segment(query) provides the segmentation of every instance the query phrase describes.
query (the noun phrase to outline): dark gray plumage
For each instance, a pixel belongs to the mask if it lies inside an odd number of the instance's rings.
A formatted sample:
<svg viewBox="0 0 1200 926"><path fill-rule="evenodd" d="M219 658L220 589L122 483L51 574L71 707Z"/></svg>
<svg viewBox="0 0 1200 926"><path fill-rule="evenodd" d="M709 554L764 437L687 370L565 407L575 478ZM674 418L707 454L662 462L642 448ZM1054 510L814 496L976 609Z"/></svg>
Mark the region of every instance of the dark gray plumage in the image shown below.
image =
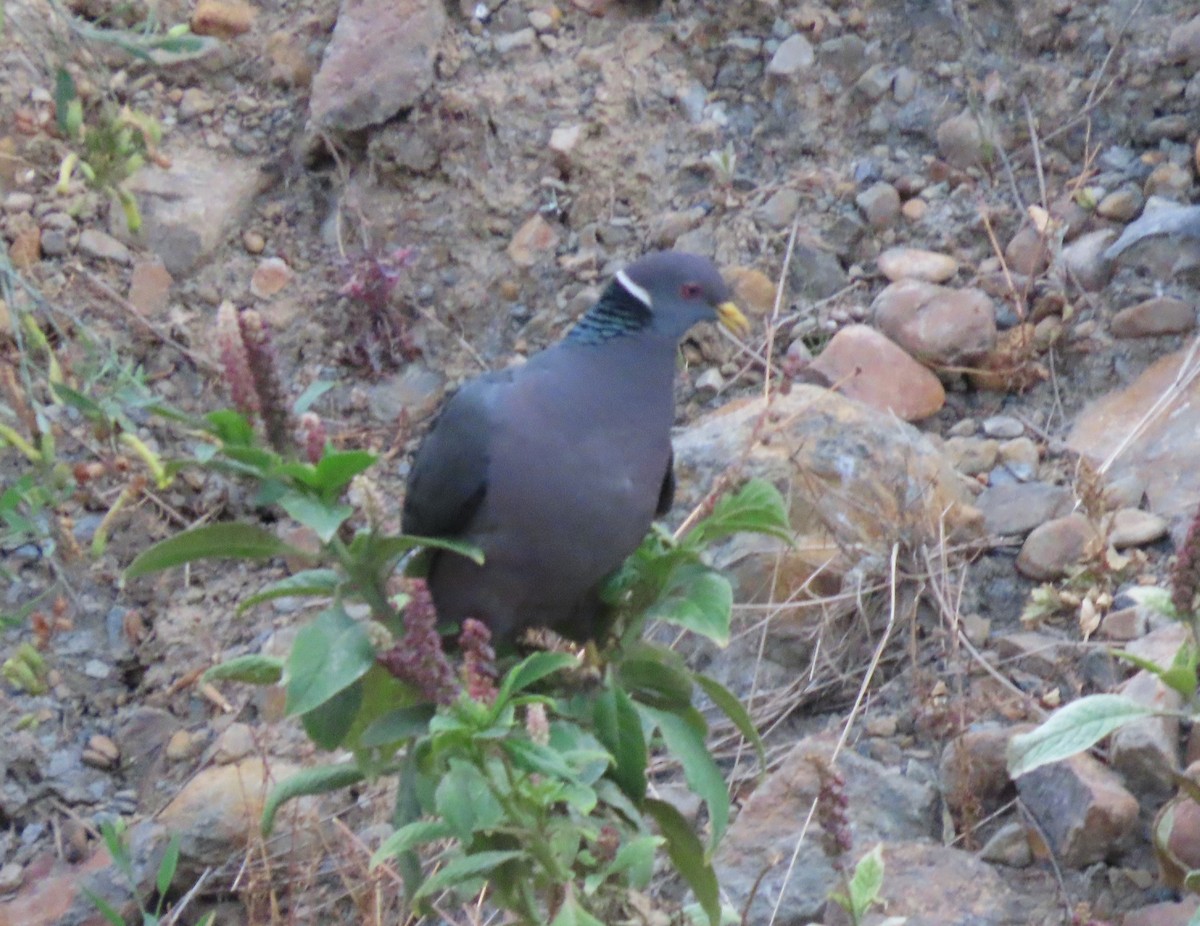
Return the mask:
<svg viewBox="0 0 1200 926"><path fill-rule="evenodd" d="M417 453L409 477L403 512L404 533L462 540L483 549L483 566L448 552L432 556L428 582L441 620L457 622L472 616L486 623L499 643L512 642L525 627L545 627L578 641L592 637L603 609L597 593L602 583L640 543L655 516L670 508L674 488L670 431L674 417L673 387L679 341L696 322L714 319L743 335L749 328L715 266L703 257L670 251L650 254L618 273L597 302L563 340L512 369L489 373L469 382L449 399Z"/></svg>

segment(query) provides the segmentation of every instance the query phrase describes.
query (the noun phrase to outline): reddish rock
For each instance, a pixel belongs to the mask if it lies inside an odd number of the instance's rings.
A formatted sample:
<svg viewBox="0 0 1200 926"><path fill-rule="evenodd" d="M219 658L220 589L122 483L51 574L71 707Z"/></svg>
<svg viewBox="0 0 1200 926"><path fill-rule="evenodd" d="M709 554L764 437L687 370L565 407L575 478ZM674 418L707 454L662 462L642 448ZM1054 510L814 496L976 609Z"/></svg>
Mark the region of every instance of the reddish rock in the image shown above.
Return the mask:
<svg viewBox="0 0 1200 926"><path fill-rule="evenodd" d="M173 283L173 278L161 261L156 259L140 260L135 264L131 273L128 300L143 315L154 316L164 312L169 305L170 289Z"/></svg>
<svg viewBox="0 0 1200 926"><path fill-rule="evenodd" d="M976 289L955 289L913 279L892 283L878 295L872 305L875 322L881 331L913 356L934 364L953 366L968 365L986 356L995 346L997 335L994 304L986 294Z"/></svg>
<svg viewBox="0 0 1200 926"><path fill-rule="evenodd" d="M1102 540L1097 530L1083 513L1076 512L1048 522L1033 530L1026 539L1016 561L1017 570L1029 578L1041 581L1055 579L1065 575L1070 567L1097 555L1101 548Z"/></svg>
<svg viewBox="0 0 1200 926"><path fill-rule="evenodd" d="M508 256L520 267L531 267L545 255L554 251L559 241L559 234L541 214L534 214L515 233L507 249Z"/></svg>
<svg viewBox="0 0 1200 926"><path fill-rule="evenodd" d="M893 412L905 421L921 420L937 412L945 402L945 392L937 377L884 335L865 325L852 325L838 331L811 365L811 369L821 374L840 392L876 409Z"/></svg>
<svg viewBox="0 0 1200 926"><path fill-rule="evenodd" d="M1163 296L1149 299L1119 311L1111 320L1111 330L1114 337L1123 338L1147 337L1182 333L1193 330L1196 326L1196 308L1193 304L1174 297Z"/></svg>
<svg viewBox="0 0 1200 926"><path fill-rule="evenodd" d="M402 109L410 108L433 83L436 52L447 22L443 0L345 0L341 6L335 29L313 83L310 104L311 121L317 129L350 132L386 121Z"/></svg>

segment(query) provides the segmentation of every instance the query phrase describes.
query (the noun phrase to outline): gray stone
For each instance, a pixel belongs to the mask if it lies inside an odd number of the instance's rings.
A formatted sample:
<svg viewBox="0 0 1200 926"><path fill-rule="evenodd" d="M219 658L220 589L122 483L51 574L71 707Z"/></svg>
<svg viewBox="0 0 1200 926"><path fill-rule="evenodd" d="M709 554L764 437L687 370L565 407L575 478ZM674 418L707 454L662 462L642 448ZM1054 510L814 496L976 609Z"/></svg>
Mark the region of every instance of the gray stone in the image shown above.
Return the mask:
<svg viewBox="0 0 1200 926"><path fill-rule="evenodd" d="M433 83L435 54L446 24L445 5L439 0L347 0L342 4L334 31L312 85L309 116L316 129L349 132L386 121L401 110L412 106Z"/></svg>
<svg viewBox="0 0 1200 926"><path fill-rule="evenodd" d="M1175 27L1171 32L1168 38L1166 50L1166 59L1171 62L1183 62L1192 65L1200 64L1200 16L1196 16L1190 20Z"/></svg>
<svg viewBox="0 0 1200 926"><path fill-rule="evenodd" d="M759 210L759 215L766 224L776 229L790 228L800 207L800 194L796 190L786 187L779 190L768 199Z"/></svg>
<svg viewBox="0 0 1200 926"><path fill-rule="evenodd" d="M1053 264L1068 281L1075 283L1086 292L1098 292L1106 286L1112 274L1113 266L1106 253L1116 238L1116 232L1106 229L1084 234L1064 247Z"/></svg>
<svg viewBox="0 0 1200 926"><path fill-rule="evenodd" d="M136 240L142 241L159 256L169 273L178 281L205 260L243 220L255 197L265 186L267 179L253 162L223 156L203 148L193 148L172 154L171 169L144 168L130 181L130 188L138 197L143 217L143 227ZM128 236L120 210L113 210L117 233Z"/></svg>
<svg viewBox="0 0 1200 926"><path fill-rule="evenodd" d="M810 756L828 761L833 740L812 737L797 744L747 801L723 841L714 861L722 886L738 910L751 899L748 922L768 923L775 897L783 890L788 922L802 923L817 920L834 873L820 846L820 838L802 841L796 863L789 871L789 862L796 847L796 820L803 820L821 785ZM844 778L850 816L856 841L865 847L881 840L891 842L928 838L934 826L934 795L933 790L849 749L840 754L836 767Z"/></svg>
<svg viewBox="0 0 1200 926"><path fill-rule="evenodd" d="M1138 816L1138 800L1121 785L1116 774L1086 753L1080 753L1067 760L1038 768L1020 777L1017 782L1018 790L1026 807L1037 821L1058 861L1067 867L1080 868L1101 861L1114 852L1134 831Z"/></svg>
<svg viewBox="0 0 1200 926"><path fill-rule="evenodd" d="M1028 868L1033 862L1033 855L1028 836L1023 826L1017 822L1011 822L1004 825L993 834L979 851L979 858L988 862L1014 868Z"/></svg>
<svg viewBox="0 0 1200 926"><path fill-rule="evenodd" d="M900 197L895 187L885 182L877 182L856 196L856 203L871 226L878 229L893 226L900 215Z"/></svg>
<svg viewBox="0 0 1200 926"><path fill-rule="evenodd" d="M1025 425L1018 419L1003 415L996 415L985 419L982 423L982 429L986 436L1004 440L1017 438L1024 435Z"/></svg>
<svg viewBox="0 0 1200 926"><path fill-rule="evenodd" d="M964 169L990 161L991 154L983 132L975 115L968 110L944 121L938 127L936 133L937 146L942 157L953 166Z"/></svg>
<svg viewBox="0 0 1200 926"><path fill-rule="evenodd" d="M537 41L536 31L532 28L526 28L496 36L493 41L493 45L498 54L504 55L516 49L532 47Z"/></svg>
<svg viewBox="0 0 1200 926"><path fill-rule="evenodd" d="M1139 704L1165 713L1161 715L1140 718L1124 725L1112 734L1109 744L1109 761L1112 767L1123 775L1128 785L1139 793L1152 793L1165 798L1174 788L1173 774L1181 759L1179 743L1180 723L1178 715L1182 702L1182 696L1151 673L1142 669L1122 686L1119 693Z"/></svg>
<svg viewBox="0 0 1200 926"><path fill-rule="evenodd" d="M79 252L85 256L101 260L109 260L126 266L132 262L132 256L129 250L123 243L107 233L94 229L84 229L80 235L78 243Z"/></svg>
<svg viewBox="0 0 1200 926"><path fill-rule="evenodd" d="M768 75L786 77L811 67L815 59L814 51L810 43L803 35L794 34L782 42L765 69Z"/></svg>

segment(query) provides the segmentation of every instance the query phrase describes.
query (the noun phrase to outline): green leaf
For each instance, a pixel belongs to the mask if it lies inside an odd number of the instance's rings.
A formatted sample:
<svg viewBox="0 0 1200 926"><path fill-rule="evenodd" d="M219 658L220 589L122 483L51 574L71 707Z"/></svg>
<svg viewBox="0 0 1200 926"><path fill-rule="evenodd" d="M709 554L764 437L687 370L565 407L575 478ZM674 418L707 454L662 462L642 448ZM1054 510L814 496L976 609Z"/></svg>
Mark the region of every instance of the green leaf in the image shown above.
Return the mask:
<svg viewBox="0 0 1200 926"><path fill-rule="evenodd" d="M645 812L653 818L666 842L668 856L675 868L690 886L706 915L711 926L720 926L719 886L716 875L699 839L691 826L672 804L653 798L647 798L644 803Z"/></svg>
<svg viewBox="0 0 1200 926"><path fill-rule="evenodd" d="M428 548L448 551L465 557L482 566L484 560L482 551L470 544L439 538L434 538L411 535L398 535L393 537L379 538L378 545L381 558L386 559L398 558L411 550L419 548Z"/></svg>
<svg viewBox="0 0 1200 926"><path fill-rule="evenodd" d="M96 907L111 926L125 926L125 918L102 897L83 885L81 889L90 902Z"/></svg>
<svg viewBox="0 0 1200 926"><path fill-rule="evenodd" d="M72 76L66 68L61 67L56 70L54 97L57 127L62 135L69 139L74 139L76 133L70 123L68 116L70 104L78 99L78 95L75 83Z"/></svg>
<svg viewBox="0 0 1200 926"><path fill-rule="evenodd" d="M113 416L109 415L102 406L88 396L60 383L52 383L51 388L56 397L67 405L75 408L90 422L100 424L106 427L111 425Z"/></svg>
<svg viewBox="0 0 1200 926"><path fill-rule="evenodd" d="M589 913L576 899L571 885L567 885L567 894L549 926L606 926L603 922Z"/></svg>
<svg viewBox="0 0 1200 926"><path fill-rule="evenodd" d="M157 892L160 896L166 894L174 878L178 863L180 853L181 835L175 834L171 838L159 866L156 881Z"/></svg>
<svg viewBox="0 0 1200 926"><path fill-rule="evenodd" d="M525 857L526 853L520 850L496 850L478 852L452 860L425 881L414 896L414 900L436 894L443 890L453 888L463 881L484 876L498 867L510 861Z"/></svg>
<svg viewBox="0 0 1200 926"><path fill-rule="evenodd" d="M278 556L295 556L306 560L309 555L285 543L268 530L252 525L236 522L222 522L194 528L154 544L138 555L125 571L126 578L133 578L203 559L266 559Z"/></svg>
<svg viewBox="0 0 1200 926"><path fill-rule="evenodd" d="M884 862L882 854L882 842L860 859L847 886L851 917L854 922L861 922L872 906L877 902L884 880Z"/></svg>
<svg viewBox="0 0 1200 926"><path fill-rule="evenodd" d="M360 679L302 715L301 720L305 730L312 741L320 748L331 751L342 745L350 731L363 701L363 683Z"/></svg>
<svg viewBox="0 0 1200 926"><path fill-rule="evenodd" d="M424 735L428 730L429 722L437 709L431 704L419 704L396 709L378 718L369 725L360 737L359 744L367 749L405 741L415 736Z"/></svg>
<svg viewBox="0 0 1200 926"><path fill-rule="evenodd" d="M685 718L676 713L639 705L638 710L659 729L669 752L679 760L690 789L707 804L710 821L710 850L716 848L728 825L730 801L727 788L721 772L708 750L704 734Z"/></svg>
<svg viewBox="0 0 1200 926"><path fill-rule="evenodd" d="M1090 747L1107 735L1125 725L1143 718L1158 715L1160 712L1119 695L1099 694L1081 698L1059 709L1037 728L1026 733L1016 735L1010 740L1007 758L1010 777L1015 778L1041 766L1067 758Z"/></svg>
<svg viewBox="0 0 1200 926"><path fill-rule="evenodd" d="M647 791L646 771L648 760L648 749L640 718L630 696L621 688L613 686L605 689L594 699L592 715L595 734L616 762L610 775L625 795L636 804L640 804Z"/></svg>
<svg viewBox="0 0 1200 926"><path fill-rule="evenodd" d="M278 504L294 519L301 524L313 530L318 536L322 543L328 544L332 539L341 525L353 514L354 510L349 504L329 504L294 491L286 494L278 500Z"/></svg>
<svg viewBox="0 0 1200 926"><path fill-rule="evenodd" d="M585 891L590 894L594 892L603 882L618 874L627 873L627 882L636 890L646 889L653 875L654 864L658 848L663 842L661 837L645 834L623 842L610 864L601 871L588 876L585 880Z"/></svg>
<svg viewBox="0 0 1200 926"><path fill-rule="evenodd" d="M473 765L460 759L451 759L449 771L442 777L435 791L435 804L438 815L447 822L462 843L467 844L476 832L485 832L494 829L504 818L505 812L491 791L484 775Z"/></svg>
<svg viewBox="0 0 1200 926"><path fill-rule="evenodd" d="M269 836L273 828L274 819L280 807L286 802L297 797L320 794L342 789L361 782L366 776L355 762L307 768L284 780L274 787L265 801L260 827L263 836Z"/></svg>
<svg viewBox="0 0 1200 926"><path fill-rule="evenodd" d="M239 615L257 604L282 597L303 597L332 596L342 580L336 570L320 568L301 571L276 582L242 601L236 610Z"/></svg>
<svg viewBox="0 0 1200 926"><path fill-rule="evenodd" d="M328 450L316 465L316 485L321 491L326 499L332 498L356 476L374 464L376 456L366 451L359 450L347 451L336 451Z"/></svg>
<svg viewBox="0 0 1200 926"><path fill-rule="evenodd" d="M1138 604L1173 620L1178 620L1179 616L1172 601L1172 596L1169 589L1156 586L1137 586L1123 591L1123 595L1131 599Z"/></svg>
<svg viewBox="0 0 1200 926"><path fill-rule="evenodd" d="M646 611L646 620L658 620L677 625L706 637L722 648L729 643L733 599L732 586L723 575L701 564L686 564L675 570L661 596Z"/></svg>
<svg viewBox="0 0 1200 926"><path fill-rule="evenodd" d="M1190 699L1197 691L1197 651L1191 643L1185 640L1176 651L1171 666L1165 668L1153 661L1124 650L1114 651L1115 655L1159 677L1167 686L1180 693L1186 699Z"/></svg>
<svg viewBox="0 0 1200 926"><path fill-rule="evenodd" d="M724 537L741 532L766 534L791 543L794 536L788 517L786 503L774 485L763 479L750 479L735 494L723 496L716 504L711 515L699 522L686 539L689 545L704 546Z"/></svg>
<svg viewBox="0 0 1200 926"><path fill-rule="evenodd" d="M421 845L447 838L453 835L453 829L443 820L418 820L401 827L386 838L372 856L369 865L371 871L386 861Z"/></svg>
<svg viewBox="0 0 1200 926"><path fill-rule="evenodd" d="M669 710L692 705L693 676L684 666L677 654L646 645L638 650L648 655L642 656L631 655L624 659L617 668L618 683L634 700Z"/></svg>
<svg viewBox="0 0 1200 926"><path fill-rule="evenodd" d="M281 658L257 654L246 654L225 661L207 670L201 678L206 682L229 680L257 685L266 685L277 684L281 679L285 664Z"/></svg>
<svg viewBox="0 0 1200 926"><path fill-rule="evenodd" d="M285 712L289 716L307 713L350 686L365 674L374 665L374 648L364 628L348 616L338 604L326 610L297 634L289 657L285 674L286 692Z"/></svg>
<svg viewBox="0 0 1200 926"><path fill-rule="evenodd" d="M308 411L317 400L336 385L336 381L328 380L314 380L301 394L294 402L292 410L295 415L299 416Z"/></svg>
<svg viewBox="0 0 1200 926"><path fill-rule="evenodd" d="M541 774L546 777L569 782L579 782L577 773L558 752L548 747L523 738L509 737L501 740L501 746L511 759L515 767L527 773ZM602 751L598 754L607 761L608 755Z"/></svg>
<svg viewBox="0 0 1200 926"><path fill-rule="evenodd" d="M747 710L736 696L713 678L697 671L691 676L695 682L736 727L742 735L755 749L760 769L765 772L766 768L766 759L764 745L753 721Z"/></svg>
<svg viewBox="0 0 1200 926"><path fill-rule="evenodd" d="M495 701L495 705L506 705L513 695L526 689L542 679L554 673L579 664L575 657L566 653L538 652L527 657L508 671L500 683Z"/></svg>
<svg viewBox="0 0 1200 926"><path fill-rule="evenodd" d="M233 409L222 409L208 414L205 418L212 433L228 446L241 446L250 447L255 445L255 436L252 423L241 413Z"/></svg>

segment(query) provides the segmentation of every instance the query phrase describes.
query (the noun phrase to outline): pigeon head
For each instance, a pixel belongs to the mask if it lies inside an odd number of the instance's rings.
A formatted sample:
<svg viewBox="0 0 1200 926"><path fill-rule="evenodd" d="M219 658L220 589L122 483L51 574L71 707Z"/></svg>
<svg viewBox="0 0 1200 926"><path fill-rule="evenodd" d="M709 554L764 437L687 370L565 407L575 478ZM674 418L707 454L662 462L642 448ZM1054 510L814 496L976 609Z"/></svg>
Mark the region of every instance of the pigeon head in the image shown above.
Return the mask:
<svg viewBox="0 0 1200 926"><path fill-rule="evenodd" d="M737 335L743 336L749 332L749 323L733 302L729 288L712 262L697 255L673 251L660 251L645 256L617 273L599 301L572 332L571 337L587 341L600 341L619 334L647 331L678 341L697 322L715 320Z"/></svg>

